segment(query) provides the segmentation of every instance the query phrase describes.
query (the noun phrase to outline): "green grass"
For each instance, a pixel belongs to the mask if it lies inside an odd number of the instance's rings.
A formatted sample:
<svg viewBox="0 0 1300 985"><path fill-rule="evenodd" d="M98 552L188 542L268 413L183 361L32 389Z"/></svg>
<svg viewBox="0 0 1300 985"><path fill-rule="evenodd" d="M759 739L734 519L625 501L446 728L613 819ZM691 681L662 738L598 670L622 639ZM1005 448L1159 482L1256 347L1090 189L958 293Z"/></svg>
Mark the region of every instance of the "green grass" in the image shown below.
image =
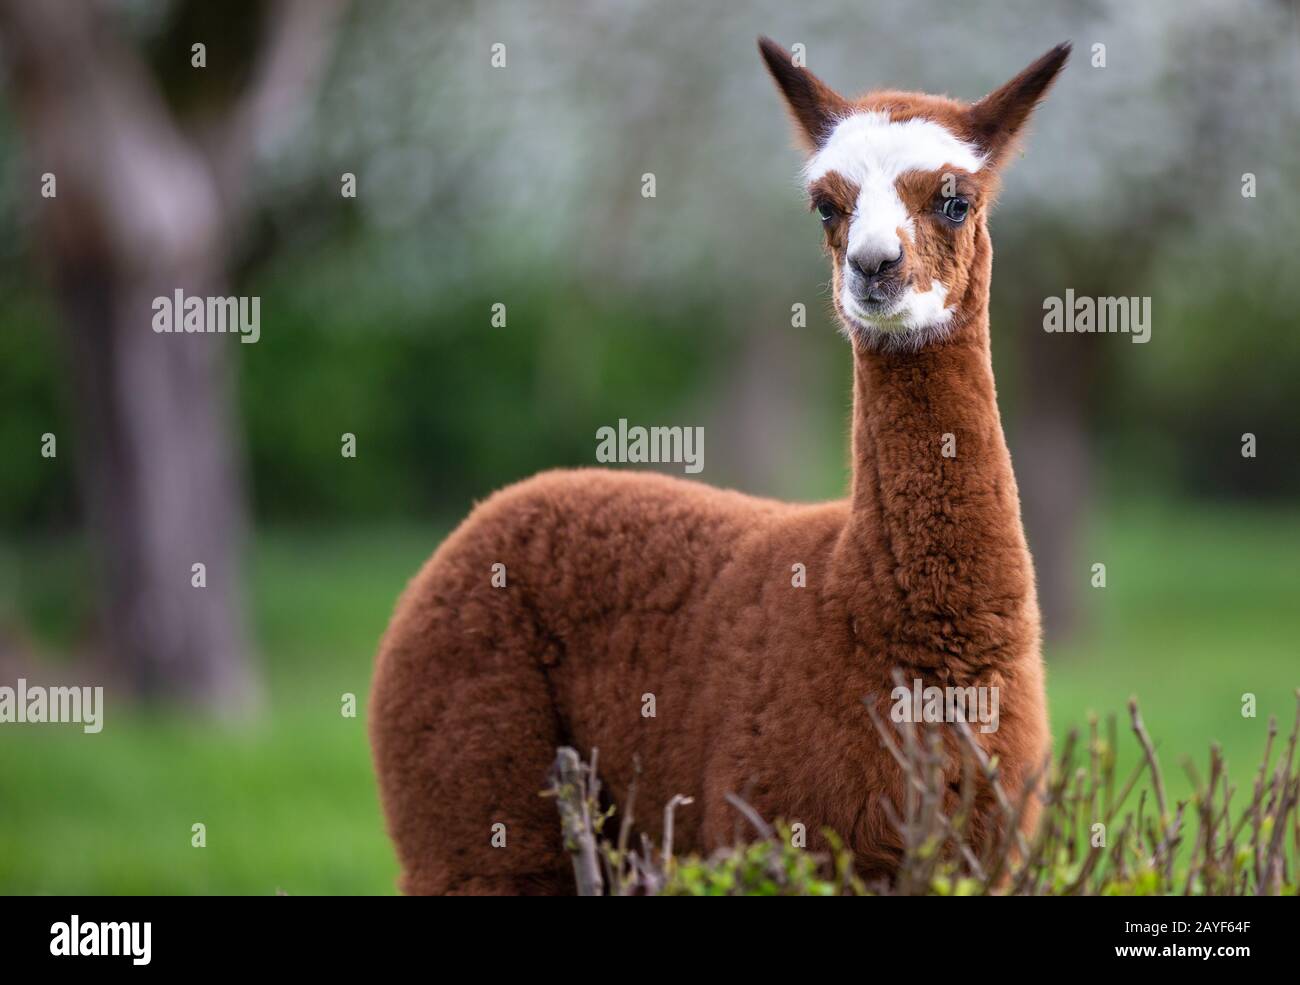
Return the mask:
<svg viewBox="0 0 1300 985"><path fill-rule="evenodd" d="M1116 712L1120 718L1120 771L1140 757L1130 733L1125 703L1129 695L1138 696L1146 726L1154 740L1172 800L1187 797L1192 788L1181 764L1190 756L1202 780L1206 777L1210 741L1221 744L1233 779L1246 797L1265 745L1269 715L1275 715L1285 737L1296 714L1295 690L1300 684L1300 516L1251 509L1129 509L1090 538L1087 566L1098 560L1107 565L1107 588L1091 588L1087 569L1079 575L1091 616L1092 630L1063 648L1047 647L1049 692L1054 732L1059 739L1072 724L1084 729L1089 711ZM1256 695L1256 718L1243 717L1243 694Z"/></svg>
<svg viewBox="0 0 1300 985"><path fill-rule="evenodd" d="M397 593L438 541L436 529L386 528L354 531L273 530L260 533L253 555L250 602L266 683L266 711L254 726L214 726L201 720L134 713L109 704L104 732L88 737L70 727L5 726L0 748L0 891L8 893L389 893L397 870L382 827L365 738L364 713L372 655ZM1128 509L1103 524L1089 540L1089 559L1107 563L1108 588L1091 589L1086 570L1079 577L1094 619L1088 637L1049 651L1049 692L1057 737L1092 710L1122 712L1129 693L1137 694L1163 760L1172 798L1187 794L1179 760L1190 753L1202 769L1210 740L1223 744L1235 782L1246 786L1257 761L1270 712L1289 725L1300 675L1300 573L1296 565L1300 517L1256 510ZM14 589L0 620L22 619L38 642L55 649L80 633L69 613L87 611L76 547L44 543L24 546L0 564L0 578ZM341 694L356 693L361 714L353 720L340 715ZM1259 718L1241 718L1241 694L1257 694ZM207 848L191 848L191 824L207 827ZM1136 761L1124 722L1123 761Z"/></svg>
<svg viewBox="0 0 1300 985"><path fill-rule="evenodd" d="M404 528L331 533L280 530L259 535L253 555L250 603L265 674L264 712L253 727L120 711L109 703L103 732L89 737L70 727L7 726L0 752L0 891L11 893L89 893L363 894L393 892L396 866L382 827L365 736L364 714L373 654L398 592L439 540L441 531ZM43 543L18 596L38 600L42 615L53 589L37 582L41 573L69 574L56 546ZM342 717L342 694L357 695L358 718ZM206 848L191 848L192 824L206 825ZM55 640L74 635L54 626Z"/></svg>

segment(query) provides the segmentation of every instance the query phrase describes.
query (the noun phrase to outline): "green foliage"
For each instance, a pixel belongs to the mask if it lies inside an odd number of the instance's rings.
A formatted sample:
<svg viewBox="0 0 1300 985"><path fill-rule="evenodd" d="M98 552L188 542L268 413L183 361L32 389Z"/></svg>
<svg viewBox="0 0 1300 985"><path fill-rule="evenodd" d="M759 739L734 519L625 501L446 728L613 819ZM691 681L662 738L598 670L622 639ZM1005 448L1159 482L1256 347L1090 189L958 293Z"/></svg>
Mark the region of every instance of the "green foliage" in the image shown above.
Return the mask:
<svg viewBox="0 0 1300 985"><path fill-rule="evenodd" d="M267 299L274 326L243 358L242 401L256 506L260 516L301 518L358 515L376 509L386 517L427 515L428 511L457 511L500 486L548 468L594 464L596 430L623 417L654 423L679 423L710 362L709 342L688 326L709 323L708 311L667 312L623 302L601 303L561 289L531 290L517 285L512 289L505 328L490 325L493 296L478 293L435 305L427 312L398 311L381 324L294 306L292 299ZM340 434L357 434L357 463L341 458Z"/></svg>
<svg viewBox="0 0 1300 985"><path fill-rule="evenodd" d="M36 524L67 524L74 516L76 503L73 489L74 461L78 451L69 408L74 386L68 376L68 358L60 332L51 329L54 313L40 297L27 292L7 299L0 293L0 431L0 529L24 529ZM56 458L41 456L42 434L56 435Z"/></svg>
<svg viewBox="0 0 1300 985"><path fill-rule="evenodd" d="M675 896L835 896L860 890L861 883L849 877L851 865L845 852L838 852L831 863L828 858L794 846L789 826L779 825L777 835L770 839L727 849L707 861L692 857L675 861L670 867L668 880L660 895Z"/></svg>

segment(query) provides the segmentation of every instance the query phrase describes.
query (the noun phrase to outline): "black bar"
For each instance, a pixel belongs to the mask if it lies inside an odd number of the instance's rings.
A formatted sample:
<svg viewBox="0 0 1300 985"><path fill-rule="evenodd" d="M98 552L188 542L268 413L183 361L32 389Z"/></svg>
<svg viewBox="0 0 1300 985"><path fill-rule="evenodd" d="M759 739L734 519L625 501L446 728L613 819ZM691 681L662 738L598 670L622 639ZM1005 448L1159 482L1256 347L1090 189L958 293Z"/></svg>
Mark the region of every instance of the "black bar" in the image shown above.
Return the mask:
<svg viewBox="0 0 1300 985"><path fill-rule="evenodd" d="M620 914L617 923L586 907L579 915L562 903L544 903L530 914L488 912L473 902L388 899L254 898L137 898L12 898L0 930L6 972L151 974L244 972L335 976L350 969L373 974L378 968L412 965L440 978L462 959L472 962L454 977L497 971L512 959L545 974L604 951L620 963L663 962L663 968L728 967L780 959L782 951L810 971L809 950L832 949L877 974L882 965L929 974L954 964L972 972L1012 962L1026 973L1058 967L1076 971L1107 967L1178 968L1200 965L1224 972L1262 961L1271 966L1293 966L1296 945L1294 903L1218 898L1122 898L1095 900L981 900L912 902L895 899L841 900L836 915L822 906L817 913L731 916L704 920L661 903ZM143 924L149 924L147 965L132 955L56 956L50 950L75 913L83 940L144 942ZM121 934L122 923L140 925L131 938ZM856 959L849 958L855 947L868 949ZM117 925L101 936L103 923Z"/></svg>

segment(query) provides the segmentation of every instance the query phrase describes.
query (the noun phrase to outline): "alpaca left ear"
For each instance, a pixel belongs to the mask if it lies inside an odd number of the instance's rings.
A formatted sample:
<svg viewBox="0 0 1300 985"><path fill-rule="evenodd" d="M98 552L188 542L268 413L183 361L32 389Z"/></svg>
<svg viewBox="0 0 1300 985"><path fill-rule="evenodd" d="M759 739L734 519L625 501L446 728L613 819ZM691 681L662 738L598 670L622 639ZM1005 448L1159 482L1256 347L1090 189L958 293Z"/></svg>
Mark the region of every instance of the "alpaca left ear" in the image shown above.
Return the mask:
<svg viewBox="0 0 1300 985"><path fill-rule="evenodd" d="M1072 45L1068 41L1050 50L1014 78L969 108L968 117L971 138L987 156L987 163L995 169L1008 157L1024 124L1035 107L1040 102L1068 59Z"/></svg>
<svg viewBox="0 0 1300 985"><path fill-rule="evenodd" d="M838 121L849 114L849 105L842 97L805 68L794 64L791 53L765 35L758 40L760 52L769 71L781 91L798 127L800 137L809 150L815 151L823 144Z"/></svg>

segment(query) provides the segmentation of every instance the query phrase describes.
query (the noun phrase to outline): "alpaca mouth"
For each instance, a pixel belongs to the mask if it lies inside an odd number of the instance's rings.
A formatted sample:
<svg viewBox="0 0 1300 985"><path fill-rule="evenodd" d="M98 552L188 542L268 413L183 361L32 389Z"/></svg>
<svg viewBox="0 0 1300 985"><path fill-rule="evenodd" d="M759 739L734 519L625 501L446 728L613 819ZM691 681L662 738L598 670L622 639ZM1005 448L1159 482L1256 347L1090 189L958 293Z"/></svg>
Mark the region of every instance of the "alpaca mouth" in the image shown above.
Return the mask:
<svg viewBox="0 0 1300 985"><path fill-rule="evenodd" d="M904 294L905 285L896 279L888 279L881 282L850 282L847 286L846 294L850 309L856 308L872 315L887 314L898 307Z"/></svg>
<svg viewBox="0 0 1300 985"><path fill-rule="evenodd" d="M844 298L842 306L846 314L853 320L870 327L892 327L892 323L896 322L900 314L900 297L896 294L874 290L864 295L849 292Z"/></svg>

